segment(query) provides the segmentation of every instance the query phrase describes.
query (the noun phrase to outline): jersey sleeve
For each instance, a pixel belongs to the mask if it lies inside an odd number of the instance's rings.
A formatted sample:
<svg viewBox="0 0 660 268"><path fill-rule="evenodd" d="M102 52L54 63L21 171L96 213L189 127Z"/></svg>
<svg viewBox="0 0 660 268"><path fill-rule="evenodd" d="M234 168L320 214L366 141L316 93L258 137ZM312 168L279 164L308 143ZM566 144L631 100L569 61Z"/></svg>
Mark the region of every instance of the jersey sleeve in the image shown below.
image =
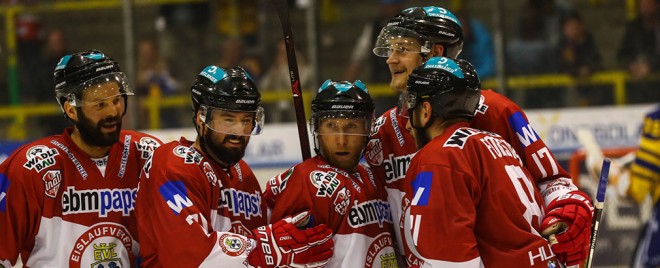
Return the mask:
<svg viewBox="0 0 660 268"><path fill-rule="evenodd" d="M569 192L578 190L567 171L561 167L555 157L540 137L532 127L525 113L514 103L509 103L501 116L506 116L507 128L498 132L504 139L512 145L522 159L532 178L537 185L546 204L560 196Z"/></svg>
<svg viewBox="0 0 660 268"><path fill-rule="evenodd" d="M272 178L267 185L264 194L263 200L267 203L270 216L270 223L275 222L287 216L295 214L304 211L310 210L314 217L322 216L312 211L315 205L310 195L308 187L309 175L298 166L296 166L283 173Z"/></svg>
<svg viewBox="0 0 660 268"><path fill-rule="evenodd" d="M474 233L476 218L476 207L479 202L480 196L479 184L475 180L474 176L443 165L421 165L409 171L406 180L404 202L409 204L408 209L404 203L404 210L402 231L408 249L407 256L408 261L418 258L423 260L426 265L445 267L479 267L481 261L477 247L477 240ZM438 228L438 226L449 226L446 228ZM408 263L412 266L416 263Z"/></svg>
<svg viewBox="0 0 660 268"><path fill-rule="evenodd" d="M22 165L28 160L24 157L25 151L17 148L16 152L0 165L0 236L2 241L0 244L0 266L10 267L15 265L19 254L22 254L24 262L34 246L34 238L38 229L41 213L41 206L44 196L40 194L43 190L43 185L33 185L32 181L37 180L41 181L40 173L30 170L26 170Z"/></svg>
<svg viewBox="0 0 660 268"><path fill-rule="evenodd" d="M139 233L142 245L141 253L148 251L157 253L149 255L153 258L158 258L157 262L168 266L187 267L213 266L240 267L244 266L243 262L249 253L250 249L254 247L254 240L247 237L231 233L213 231L212 221L217 211L210 209L219 206L211 198L213 189L210 185L204 174L198 174L184 167L192 166L176 163L181 159L163 157L158 153L170 153L166 151L157 150L153 156L151 169L144 169L140 181L136 204ZM146 257L145 262L153 261ZM199 180L194 179L201 176Z"/></svg>

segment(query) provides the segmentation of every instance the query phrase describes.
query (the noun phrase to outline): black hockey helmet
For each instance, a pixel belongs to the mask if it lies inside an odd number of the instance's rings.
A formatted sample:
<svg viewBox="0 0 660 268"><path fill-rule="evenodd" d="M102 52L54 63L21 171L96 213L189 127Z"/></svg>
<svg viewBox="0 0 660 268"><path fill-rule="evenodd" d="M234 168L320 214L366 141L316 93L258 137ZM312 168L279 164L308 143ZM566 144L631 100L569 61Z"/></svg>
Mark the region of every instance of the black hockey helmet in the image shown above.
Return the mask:
<svg viewBox="0 0 660 268"><path fill-rule="evenodd" d="M372 98L371 98L365 85L359 80L352 83L346 81L340 82L334 82L329 79L323 83L314 99L312 101L312 117L311 124L312 130L316 132L319 126L318 123L321 118L357 118L366 117L367 129L370 131L373 124L375 106ZM368 136L370 133L366 133Z"/></svg>
<svg viewBox="0 0 660 268"><path fill-rule="evenodd" d="M467 87L473 89L481 89L481 83L475 68L469 61L462 59L454 59L454 60L461 69L464 75Z"/></svg>
<svg viewBox="0 0 660 268"><path fill-rule="evenodd" d="M205 68L197 77L191 89L192 94L192 107L194 112L193 123L198 111L202 109L202 119L207 124L212 121L213 110L219 109L228 111L241 112L251 112L255 113L255 119L253 131L247 135L253 135L260 134L263 128L264 118L263 110L260 104L261 100L261 96L255 83L250 76L242 67L224 68L212 65Z"/></svg>
<svg viewBox="0 0 660 268"><path fill-rule="evenodd" d="M444 120L456 118L464 118L469 120L473 118L481 95L479 87L475 87L478 83L472 78L478 78L475 73L466 78L464 71L454 60L444 57L432 57L414 70L409 76L407 90L401 97L402 102L401 106L408 110L412 110L419 104L425 101L431 102L434 116L438 116Z"/></svg>
<svg viewBox="0 0 660 268"><path fill-rule="evenodd" d="M90 50L90 51L75 53L63 56L56 66L54 71L55 93L59 104L62 109L65 101L69 101L70 104L77 107L82 106L82 93L86 90L97 89L97 86L109 82L116 82L120 92L126 100L126 95L134 95L133 88L129 85L126 75L122 72L118 63L98 50ZM124 112L126 112L126 106Z"/></svg>
<svg viewBox="0 0 660 268"><path fill-rule="evenodd" d="M402 38L414 38L420 43L421 47L420 51L411 51L421 53L424 59L435 44L440 44L444 46L444 51L442 56L456 58L462 50L463 44L463 38L462 27L456 16L448 10L440 7L430 6L425 7L413 7L405 9L397 16L389 20L387 24L381 31L376 41L373 51L377 56L385 57L389 57L393 50L400 49L392 46L390 41Z"/></svg>

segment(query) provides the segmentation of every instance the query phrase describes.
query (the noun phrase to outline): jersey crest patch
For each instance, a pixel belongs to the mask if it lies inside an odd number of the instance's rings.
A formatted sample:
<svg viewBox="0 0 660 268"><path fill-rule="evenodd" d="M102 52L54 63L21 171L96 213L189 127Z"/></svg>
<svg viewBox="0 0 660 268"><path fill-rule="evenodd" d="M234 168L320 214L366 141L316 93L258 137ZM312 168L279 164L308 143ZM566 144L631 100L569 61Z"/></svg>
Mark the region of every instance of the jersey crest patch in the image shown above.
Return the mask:
<svg viewBox="0 0 660 268"><path fill-rule="evenodd" d="M478 133L478 132L472 129L466 128L459 128L453 133L445 143L442 147L456 147L462 149L463 149L465 143L469 137Z"/></svg>
<svg viewBox="0 0 660 268"><path fill-rule="evenodd" d="M380 139L371 139L368 143L366 147L365 153L365 157L368 163L373 166L381 166L384 160L383 157L383 148Z"/></svg>
<svg viewBox="0 0 660 268"><path fill-rule="evenodd" d="M44 181L45 187L45 195L52 198L55 198L59 189L62 179L61 173L60 170L49 170L43 175L42 180Z"/></svg>
<svg viewBox="0 0 660 268"><path fill-rule="evenodd" d="M365 268L379 267L382 268L386 267L389 268L394 268L398 267L397 262L396 256L394 251L392 239L389 233L383 233L376 237L369 247L367 253L365 260Z"/></svg>
<svg viewBox="0 0 660 268"><path fill-rule="evenodd" d="M52 166L56 164L55 156L59 155L58 151L54 148L50 148L44 145L39 145L31 147L27 150L26 155L27 160L23 167L29 170L35 170L36 172L40 172L45 169Z"/></svg>
<svg viewBox="0 0 660 268"><path fill-rule="evenodd" d="M340 181L337 177L337 173L332 171L325 172L321 171L313 171L310 175L310 179L313 185L318 189L316 195L316 196L321 197L331 197L340 185Z"/></svg>
<svg viewBox="0 0 660 268"><path fill-rule="evenodd" d="M350 203L351 197L351 195L350 190L345 187L344 187L340 190L339 190L333 202L335 211L341 215L345 215L347 209Z"/></svg>
<svg viewBox="0 0 660 268"><path fill-rule="evenodd" d="M241 255L247 251L249 247L249 242L244 238L239 236L227 234L222 234L219 239L219 244L223 252L228 255L234 257Z"/></svg>
<svg viewBox="0 0 660 268"><path fill-rule="evenodd" d="M7 200L6 196L7 192L10 182L5 174L0 174L0 212L6 212Z"/></svg>
<svg viewBox="0 0 660 268"><path fill-rule="evenodd" d="M136 145L137 148L140 153L142 159L147 159L152 154L154 150L160 146L160 144L154 139L150 137L142 137Z"/></svg>
<svg viewBox="0 0 660 268"><path fill-rule="evenodd" d="M97 224L91 227L77 239L69 258L69 267L123 267L130 266L130 264L121 262L119 256L132 253L132 249L133 239L127 230L123 226L113 223L106 222Z"/></svg>

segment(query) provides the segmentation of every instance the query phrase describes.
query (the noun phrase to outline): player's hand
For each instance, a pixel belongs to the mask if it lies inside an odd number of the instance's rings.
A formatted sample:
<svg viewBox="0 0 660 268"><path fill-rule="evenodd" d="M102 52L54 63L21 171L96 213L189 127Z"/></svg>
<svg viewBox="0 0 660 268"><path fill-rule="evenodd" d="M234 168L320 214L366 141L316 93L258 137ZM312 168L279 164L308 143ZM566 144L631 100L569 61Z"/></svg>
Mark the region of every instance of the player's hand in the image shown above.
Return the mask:
<svg viewBox="0 0 660 268"><path fill-rule="evenodd" d="M591 225L594 209L591 201L586 194L580 191L573 191L559 197L550 203L546 210L548 211L541 225L542 234L549 238L552 250L557 255L558 259L568 265L582 264L585 260L589 251L591 232Z"/></svg>
<svg viewBox="0 0 660 268"><path fill-rule="evenodd" d="M273 224L260 227L252 231L257 244L256 248L251 252L248 258L248 263L253 266L258 267L280 267L284 266L291 267L325 267L329 259L333 254L333 248L332 231L324 224L301 230L308 223L310 216L309 212L303 212L292 216L287 217Z"/></svg>

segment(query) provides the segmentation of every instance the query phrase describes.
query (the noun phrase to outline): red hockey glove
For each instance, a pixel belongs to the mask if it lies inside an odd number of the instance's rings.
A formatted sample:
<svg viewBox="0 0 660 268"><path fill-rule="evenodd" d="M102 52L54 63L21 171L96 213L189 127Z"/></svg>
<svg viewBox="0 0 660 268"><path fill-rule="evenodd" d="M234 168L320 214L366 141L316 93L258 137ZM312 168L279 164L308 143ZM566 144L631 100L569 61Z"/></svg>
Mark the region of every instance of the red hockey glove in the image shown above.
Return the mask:
<svg viewBox="0 0 660 268"><path fill-rule="evenodd" d="M557 256L559 260L570 266L583 263L588 255L590 243L591 231L591 225L594 209L590 199L586 194L580 191L573 191L559 197L550 203L547 208L548 213L546 214L541 226L543 236L550 236L551 247L553 251Z"/></svg>
<svg viewBox="0 0 660 268"><path fill-rule="evenodd" d="M251 266L260 267L280 267L284 266L291 267L325 267L329 259L333 254L333 247L332 232L327 226L323 224L303 230L297 228L306 225L310 217L308 212L302 212L292 217L290 216L270 225L260 227L252 231L257 242L257 246L250 254L248 258L248 262Z"/></svg>

